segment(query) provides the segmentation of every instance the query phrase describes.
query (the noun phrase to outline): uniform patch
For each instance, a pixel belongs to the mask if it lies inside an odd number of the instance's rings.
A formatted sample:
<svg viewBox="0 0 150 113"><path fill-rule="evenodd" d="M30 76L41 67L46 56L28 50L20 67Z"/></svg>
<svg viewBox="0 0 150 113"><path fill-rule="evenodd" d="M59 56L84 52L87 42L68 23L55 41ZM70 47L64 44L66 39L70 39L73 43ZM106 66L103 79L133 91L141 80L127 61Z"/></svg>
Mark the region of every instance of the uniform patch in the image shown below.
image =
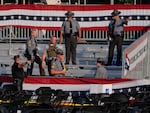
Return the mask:
<svg viewBox="0 0 150 113"><path fill-rule="evenodd" d="M30 39L28 42L28 46L32 46L32 41Z"/></svg>
<svg viewBox="0 0 150 113"><path fill-rule="evenodd" d="M51 68L52 69L54 69L56 64L57 63L53 62Z"/></svg>

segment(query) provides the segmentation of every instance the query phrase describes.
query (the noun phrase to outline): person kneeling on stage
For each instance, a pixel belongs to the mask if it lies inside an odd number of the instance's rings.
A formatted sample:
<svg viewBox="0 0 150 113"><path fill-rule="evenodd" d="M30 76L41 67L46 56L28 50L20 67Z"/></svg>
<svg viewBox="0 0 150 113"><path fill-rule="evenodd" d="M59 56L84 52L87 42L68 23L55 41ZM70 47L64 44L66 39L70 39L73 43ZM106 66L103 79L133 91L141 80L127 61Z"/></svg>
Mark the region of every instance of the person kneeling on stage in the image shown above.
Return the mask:
<svg viewBox="0 0 150 113"><path fill-rule="evenodd" d="M17 86L18 91L22 91L22 86L25 75L24 69L23 68L26 64L30 64L32 62L29 61L25 62L21 62L20 56L19 55L15 55L14 58L14 64L12 66L12 70L11 68L12 74L13 79L14 77L14 84L18 85Z"/></svg>
<svg viewBox="0 0 150 113"><path fill-rule="evenodd" d="M51 62L50 71L50 76L60 77L64 76L66 72L66 68L64 64L64 57L63 50L59 49L57 49L56 52L56 58L54 57Z"/></svg>

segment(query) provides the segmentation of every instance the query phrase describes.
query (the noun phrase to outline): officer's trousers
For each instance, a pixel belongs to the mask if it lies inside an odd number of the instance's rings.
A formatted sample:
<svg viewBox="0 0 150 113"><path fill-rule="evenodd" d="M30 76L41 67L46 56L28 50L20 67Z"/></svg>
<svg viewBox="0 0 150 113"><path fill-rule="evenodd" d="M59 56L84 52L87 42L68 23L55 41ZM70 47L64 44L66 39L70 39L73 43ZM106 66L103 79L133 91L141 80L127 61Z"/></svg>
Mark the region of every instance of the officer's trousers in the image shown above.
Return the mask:
<svg viewBox="0 0 150 113"><path fill-rule="evenodd" d="M66 60L65 64L69 64L70 60L71 57L72 63L72 64L76 64L76 54L77 40L77 36L69 35L65 35L65 44L66 54L65 58L66 56Z"/></svg>
<svg viewBox="0 0 150 113"><path fill-rule="evenodd" d="M22 79L20 78L16 78L14 82L14 84L16 84L18 91L22 91L23 87L22 84L23 86L23 77Z"/></svg>
<svg viewBox="0 0 150 113"><path fill-rule="evenodd" d="M52 76L51 71L51 67L52 63L51 65L53 58L52 58L48 60L47 59L47 63L49 76Z"/></svg>
<svg viewBox="0 0 150 113"><path fill-rule="evenodd" d="M123 37L119 35L118 35L114 36L114 38L110 41L109 48L108 57L108 61L107 65L112 65L112 60L113 60L115 45L117 48L117 56L116 65L119 65L117 66L121 65L122 50Z"/></svg>
<svg viewBox="0 0 150 113"><path fill-rule="evenodd" d="M35 54L34 59L27 58L29 59L27 60L31 60L31 65L28 69L27 67L27 76L33 75L32 74L33 69L34 65L34 61L35 62L39 65L39 71L41 76L45 75L45 72L43 68L42 70L42 62L40 57L36 55Z"/></svg>

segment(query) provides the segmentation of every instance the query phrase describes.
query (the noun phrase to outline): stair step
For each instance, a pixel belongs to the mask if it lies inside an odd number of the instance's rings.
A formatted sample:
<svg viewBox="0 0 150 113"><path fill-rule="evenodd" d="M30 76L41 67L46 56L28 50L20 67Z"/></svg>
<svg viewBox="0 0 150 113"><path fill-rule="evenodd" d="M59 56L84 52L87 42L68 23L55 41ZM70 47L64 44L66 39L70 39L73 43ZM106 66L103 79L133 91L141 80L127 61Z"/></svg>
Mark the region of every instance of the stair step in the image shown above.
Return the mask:
<svg viewBox="0 0 150 113"><path fill-rule="evenodd" d="M67 66L68 70L67 71L66 76L75 76L80 77L78 76L85 77L94 77L95 72L96 68L95 62L96 64L96 59L100 57L101 59L102 57L106 65L107 61L108 49L108 45L101 45L83 44L78 44L77 47L77 65L78 63L76 70L74 70L72 65ZM20 54L21 55L21 59L25 61L26 59L23 54L24 54L25 48L25 43L15 43L11 44L11 46L7 43L3 44L4 43L0 44L0 64L7 64L10 66L6 67L7 73L7 74L11 74L11 67L13 63L13 59L12 59L14 55ZM108 77L112 78L117 77L121 77L122 69L122 67L121 66L117 66L113 65L114 66L105 66L108 71ZM33 75L39 75L38 63L37 65L36 63L34 64ZM45 44L39 44L40 55L41 55L44 49L47 45ZM61 48L63 48L65 54L65 49L64 44L59 44L57 45ZM114 55L114 59L113 64L114 64L116 57L116 51L115 49ZM46 75L48 75L47 68L46 66L45 69ZM11 48L11 54L9 54L9 52L10 46ZM123 48L126 48L128 46L123 46ZM26 66L25 69L26 71ZM72 66L72 70L71 68Z"/></svg>

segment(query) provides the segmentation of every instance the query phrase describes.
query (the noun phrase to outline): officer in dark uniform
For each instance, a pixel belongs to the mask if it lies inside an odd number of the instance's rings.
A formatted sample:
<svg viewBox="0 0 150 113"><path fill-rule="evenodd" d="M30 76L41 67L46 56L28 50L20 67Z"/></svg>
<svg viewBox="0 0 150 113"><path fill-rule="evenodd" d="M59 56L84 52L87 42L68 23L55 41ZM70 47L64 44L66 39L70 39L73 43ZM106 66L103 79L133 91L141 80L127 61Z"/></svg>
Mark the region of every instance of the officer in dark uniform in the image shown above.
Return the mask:
<svg viewBox="0 0 150 113"><path fill-rule="evenodd" d="M107 65L112 65L113 56L114 54L114 49L116 45L117 47L117 57L116 64L118 67L121 63L122 50L123 36L123 26L126 25L127 25L128 21L128 19L121 19L120 20L119 15L121 12L117 10L114 10L111 14L113 17L113 19L110 23L108 29L109 38L110 42L109 46L108 61Z"/></svg>
<svg viewBox="0 0 150 113"><path fill-rule="evenodd" d="M66 13L65 14L67 18L67 20L63 22L60 32L60 43L62 43L63 38L61 37L64 37L65 43L66 54L65 58L66 56L66 61L65 63L66 65L69 64L70 60L70 56L72 59L72 64L76 65L76 51L77 41L80 41L81 39L81 32L80 27L78 22L72 19L72 18L74 15L74 13L70 11L69 11Z"/></svg>
<svg viewBox="0 0 150 113"><path fill-rule="evenodd" d="M26 47L25 57L27 57L27 59L31 61L31 66L28 66L27 71L27 75L32 75L33 68L34 64L35 61L39 66L40 75L45 75L45 73L43 69L42 68L42 61L38 53L38 49L37 46L38 48L36 37L37 39L37 29L32 29L31 32L31 37L27 40Z"/></svg>
<svg viewBox="0 0 150 113"><path fill-rule="evenodd" d="M13 64L11 69L12 73L12 77L14 78L14 84L18 85L17 86L18 91L22 91L22 86L25 75L24 69L23 68L26 64L30 64L30 61L25 62L21 62L20 56L19 55L15 55L14 58L14 64Z"/></svg>
<svg viewBox="0 0 150 113"><path fill-rule="evenodd" d="M64 57L63 50L59 49L57 49L56 52L56 58L53 58L51 62L51 66L50 71L51 76L60 77L64 76L66 72L66 68L64 64Z"/></svg>
<svg viewBox="0 0 150 113"><path fill-rule="evenodd" d="M56 52L57 48L56 43L56 38L57 37L53 36L50 38L50 42L48 46L44 52L43 51L42 60L42 67L44 70L45 66L45 61L48 66L48 72L50 76L50 71L52 58L56 58Z"/></svg>

